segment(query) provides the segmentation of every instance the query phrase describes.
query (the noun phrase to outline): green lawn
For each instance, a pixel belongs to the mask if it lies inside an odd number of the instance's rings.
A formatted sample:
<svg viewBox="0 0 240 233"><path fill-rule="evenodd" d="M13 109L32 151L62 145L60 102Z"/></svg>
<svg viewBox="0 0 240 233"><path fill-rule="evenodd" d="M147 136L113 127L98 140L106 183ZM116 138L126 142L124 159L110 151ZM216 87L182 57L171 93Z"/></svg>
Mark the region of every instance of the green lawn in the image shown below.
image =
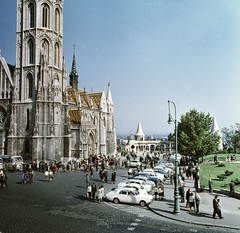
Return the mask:
<svg viewBox="0 0 240 233"><path fill-rule="evenodd" d="M213 189L220 189L218 190L225 189L229 189L229 183L231 182L232 178L233 180L237 178L240 180L240 163L225 163L225 166L227 167L219 167L215 164L200 164L200 181L201 187L206 188L208 188L209 172L210 171L211 178L213 182ZM225 172L226 170L233 171L235 172L222 181L219 180L219 178L217 178L217 175L225 174ZM240 185L236 185L235 187L235 191L240 192Z"/></svg>
<svg viewBox="0 0 240 233"><path fill-rule="evenodd" d="M228 154L218 154L218 161L226 161ZM209 160L210 161L214 161L214 158L215 154L210 154L212 155L208 155L203 157L203 161ZM231 155L235 155L236 157L236 161L240 161L240 154L229 154L229 155L231 159Z"/></svg>

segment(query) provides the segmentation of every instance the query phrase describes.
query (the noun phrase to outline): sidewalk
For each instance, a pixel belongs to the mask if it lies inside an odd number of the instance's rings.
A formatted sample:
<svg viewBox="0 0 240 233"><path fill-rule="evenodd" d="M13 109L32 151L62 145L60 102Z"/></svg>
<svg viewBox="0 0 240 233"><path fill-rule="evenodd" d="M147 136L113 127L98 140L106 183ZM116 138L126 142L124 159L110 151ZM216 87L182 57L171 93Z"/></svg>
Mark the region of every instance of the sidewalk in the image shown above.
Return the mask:
<svg viewBox="0 0 240 233"><path fill-rule="evenodd" d="M204 192L199 193L201 200L199 209L201 210L197 215L194 210L190 213L188 208L186 208L186 203L180 203L180 214L176 216L173 212L174 208L174 185L171 185L169 179L165 183L165 199L162 201L152 201L154 202L148 206L152 211L161 216L174 220L187 223L198 225L208 226L229 228L233 229L240 230L240 199L230 198L227 196L222 194L212 193L212 194ZM213 200L216 194L218 195L221 201L221 206L223 219L220 220L216 214L217 219L213 219ZM195 191L194 186L194 182L191 180L186 180L185 189L185 196L189 187L193 193Z"/></svg>

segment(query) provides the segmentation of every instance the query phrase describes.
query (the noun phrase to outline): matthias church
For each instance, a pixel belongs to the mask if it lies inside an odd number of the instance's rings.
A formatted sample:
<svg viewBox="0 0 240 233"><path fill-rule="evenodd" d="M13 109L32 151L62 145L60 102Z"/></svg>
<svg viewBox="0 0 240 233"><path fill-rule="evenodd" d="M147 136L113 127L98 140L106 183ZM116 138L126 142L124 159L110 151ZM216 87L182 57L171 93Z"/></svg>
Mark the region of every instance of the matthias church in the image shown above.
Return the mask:
<svg viewBox="0 0 240 233"><path fill-rule="evenodd" d="M69 76L69 86L67 82L68 78L63 51L63 0L17 0L16 54L16 66L8 65L0 51L0 155L22 155L25 160L42 161L57 160L68 161L73 159L86 158L92 155L112 155L116 153L116 137L113 102L109 84L107 94L105 91L94 93L78 89L78 75L75 58L75 50L73 54L72 66Z"/></svg>

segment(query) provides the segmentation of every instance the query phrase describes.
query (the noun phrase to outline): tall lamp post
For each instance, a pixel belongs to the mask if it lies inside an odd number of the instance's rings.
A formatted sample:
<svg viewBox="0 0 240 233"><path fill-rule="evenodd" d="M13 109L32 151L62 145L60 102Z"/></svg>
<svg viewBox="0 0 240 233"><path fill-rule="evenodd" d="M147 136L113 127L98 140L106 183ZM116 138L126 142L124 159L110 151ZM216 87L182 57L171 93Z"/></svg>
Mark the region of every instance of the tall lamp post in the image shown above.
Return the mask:
<svg viewBox="0 0 240 233"><path fill-rule="evenodd" d="M174 120L175 124L175 182L174 199L174 214L178 215L179 213L180 215L180 209L179 198L180 200L178 185L178 167L177 150L177 123L176 110L176 106L174 102L168 100L169 116L168 120L168 124L172 124ZM171 102L174 106L175 110L175 121L173 118L170 113L170 104Z"/></svg>

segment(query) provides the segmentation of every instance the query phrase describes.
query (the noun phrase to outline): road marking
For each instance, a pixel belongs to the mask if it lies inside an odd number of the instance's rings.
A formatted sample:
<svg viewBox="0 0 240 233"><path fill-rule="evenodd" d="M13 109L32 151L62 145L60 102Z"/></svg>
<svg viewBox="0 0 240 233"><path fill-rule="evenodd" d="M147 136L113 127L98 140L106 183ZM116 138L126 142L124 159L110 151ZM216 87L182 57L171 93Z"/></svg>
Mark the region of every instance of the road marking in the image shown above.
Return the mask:
<svg viewBox="0 0 240 233"><path fill-rule="evenodd" d="M136 229L133 227L128 227L127 230L132 231Z"/></svg>
<svg viewBox="0 0 240 233"><path fill-rule="evenodd" d="M136 226L140 224L136 223L133 223L135 222L131 223L131 226Z"/></svg>

